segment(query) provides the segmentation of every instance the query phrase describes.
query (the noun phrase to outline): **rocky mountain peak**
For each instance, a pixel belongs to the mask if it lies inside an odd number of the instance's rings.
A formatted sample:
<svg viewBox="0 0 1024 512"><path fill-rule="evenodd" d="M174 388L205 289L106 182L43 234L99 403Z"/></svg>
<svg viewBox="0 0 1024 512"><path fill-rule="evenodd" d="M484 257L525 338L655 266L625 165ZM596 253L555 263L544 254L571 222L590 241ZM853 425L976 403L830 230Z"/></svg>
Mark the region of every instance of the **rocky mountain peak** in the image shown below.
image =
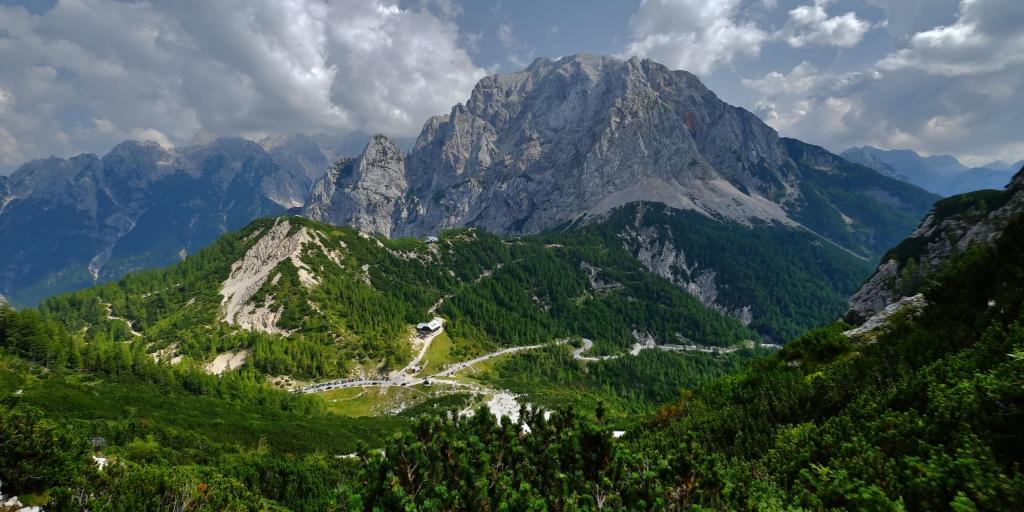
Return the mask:
<svg viewBox="0 0 1024 512"><path fill-rule="evenodd" d="M883 241L857 218L862 214L839 211L838 203L824 198L841 190L881 200L896 209L912 209L908 229L934 198L886 179L866 168L852 165L822 149L781 139L777 132L748 111L724 103L692 73L672 70L651 60L583 54L554 59L538 59L521 71L487 76L478 82L465 104L454 105L448 115L429 118L404 161L393 148L379 148L382 139L375 137L358 160L338 167L307 202L306 209L313 219L394 235L424 235L450 227L476 226L498 234L536 233L582 219L593 219L615 208L635 201L650 201L745 225L772 223L806 227L863 255L895 240ZM837 182L860 183L852 190Z"/></svg>
<svg viewBox="0 0 1024 512"><path fill-rule="evenodd" d="M407 187L403 154L397 143L384 135L373 135L360 156L355 159L341 159L333 163L326 174L317 182L303 208L303 213L306 217L323 222L350 225L362 231L390 236L396 220L402 217L401 208Z"/></svg>
<svg viewBox="0 0 1024 512"><path fill-rule="evenodd" d="M411 199L411 224L400 231L404 234L420 234L447 227L472 224L500 233L524 233L541 231L577 217L598 214L631 201L649 199L744 223L754 219L785 221L786 214L765 198L783 195L791 178L780 169L787 158L775 131L748 112L724 104L691 73L674 71L652 61L583 54L554 60L538 59L522 71L485 77L477 85L465 106L456 105L448 117L429 120L409 157L408 173L417 197Z"/></svg>

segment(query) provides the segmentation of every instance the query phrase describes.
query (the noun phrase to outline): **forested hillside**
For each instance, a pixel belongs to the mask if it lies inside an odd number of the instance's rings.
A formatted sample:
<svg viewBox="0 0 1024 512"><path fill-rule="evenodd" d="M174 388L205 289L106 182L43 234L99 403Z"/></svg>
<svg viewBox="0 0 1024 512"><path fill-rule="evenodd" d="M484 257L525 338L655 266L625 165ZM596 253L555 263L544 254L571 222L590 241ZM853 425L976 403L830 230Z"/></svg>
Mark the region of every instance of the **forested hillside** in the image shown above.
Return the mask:
<svg viewBox="0 0 1024 512"><path fill-rule="evenodd" d="M600 222L581 227L578 232L565 232L561 236L574 240L589 236L599 237L607 246L623 245L644 266L698 297L705 305L745 321L749 327L768 339L783 342L839 317L846 310L846 299L871 271L871 263L862 259L808 231L770 223L756 223L751 226L720 222L690 211L673 209L657 203L635 203L615 210Z"/></svg>
<svg viewBox="0 0 1024 512"><path fill-rule="evenodd" d="M1024 507L1024 439L1018 427L1024 419L1024 287L1024 260L1018 248L1024 244L1024 218L1017 216L994 246L977 246L955 258L923 292L928 305L920 310L904 310L875 331L847 336L843 323L820 329L791 342L778 354L756 362L740 373L701 387L653 417L648 425L615 442L596 425L567 414L548 421L530 416L531 435L483 418L423 421L362 471L359 483L349 491L365 510L416 507L440 510L507 506L513 509L704 509L1015 510Z"/></svg>
<svg viewBox="0 0 1024 512"><path fill-rule="evenodd" d="M534 237L506 240L474 230L449 230L435 244L412 239L382 240L366 236L349 228L333 228L298 218L260 220L168 269L132 274L119 282L49 299L40 306L41 313L75 330L83 330L85 340L146 340L149 353L171 347L175 354L200 362L229 349L253 349L252 365L266 373L310 379L342 377L357 365L386 370L409 358L410 327L437 314L447 319L447 331L460 355L477 355L500 347L550 342L561 337L584 336L598 341L601 346L624 349L636 342L637 333L648 334L663 344L688 339L706 345L731 345L758 336L736 320L705 307L698 300L643 268L619 246L579 236L564 244ZM249 325L239 317L224 318L222 293L235 268L274 236L283 238L310 237L278 260L257 262L272 268L241 307L239 315L271 321Z"/></svg>
<svg viewBox="0 0 1024 512"><path fill-rule="evenodd" d="M683 510L716 509L1014 510L1024 507L1024 435L1024 327L1024 215L1012 216L993 244L974 244L953 256L920 285L921 297L858 329L839 322L799 336L775 354L750 361L753 351L707 345L695 352L641 351L636 325L663 342L702 333L733 343L757 335L646 269L615 237L598 226L541 236L505 240L472 230L447 231L434 243L410 239L387 241L291 218L262 220L170 269L131 275L121 282L49 300L38 310L0 313L0 437L4 490L57 509L158 509L176 501L188 509L488 510ZM500 347L530 348L512 356L491 360L460 381L466 391L435 395L390 415L364 419L338 416L350 394L303 395L285 392L269 384L282 367L296 375L331 376L375 362L397 365L411 358L404 329L433 310L448 320L441 349L430 348L424 360L458 361ZM260 280L248 281L248 307L227 322L221 305L254 250L265 257L286 254ZM516 422L465 409L485 385L528 395ZM209 355L231 348L253 350L243 367L216 377L202 370ZM276 323L243 329L238 322L254 311L270 312ZM172 347L184 360L170 365L158 352ZM276 251L264 252L260 242L277 230ZM565 336L576 342L524 345ZM291 236L305 241L289 253ZM367 306L387 315L360 315Z"/></svg>

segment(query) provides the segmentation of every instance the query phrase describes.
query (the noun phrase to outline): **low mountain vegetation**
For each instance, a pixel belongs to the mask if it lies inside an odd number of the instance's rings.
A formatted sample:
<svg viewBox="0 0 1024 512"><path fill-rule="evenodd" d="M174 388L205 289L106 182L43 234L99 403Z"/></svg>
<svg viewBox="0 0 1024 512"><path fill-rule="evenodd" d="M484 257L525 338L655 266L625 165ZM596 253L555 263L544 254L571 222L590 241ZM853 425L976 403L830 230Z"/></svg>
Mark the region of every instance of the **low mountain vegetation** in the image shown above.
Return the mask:
<svg viewBox="0 0 1024 512"><path fill-rule="evenodd" d="M339 508L350 510L575 510L728 509L1014 510L1024 506L1024 479L1019 468L1024 452L1019 426L1024 419L1024 291L1017 285L1024 276L1024 219L1017 217L994 246L977 246L953 259L924 291L927 307L897 315L871 336L848 337L839 323L799 337L777 354L756 360L734 375L702 382L617 440L612 434L604 404L585 416L564 408L550 414L524 409L520 425L497 420L482 410L468 418L441 407L375 449L359 444L352 457L338 458L317 454L282 456L275 433L219 445L213 429L141 419L73 420L74 412L38 412L49 401L41 389L6 398L0 412L4 489L47 500L56 508L85 506L98 509L155 508L177 499L190 509ZM4 386L9 389L58 378L49 351L31 347L55 328L34 312L7 312L0 319L3 347L18 358L5 357ZM516 378L516 370L552 377L531 368L557 368L560 355L554 351L497 371L498 378ZM253 397L219 398L164 386L173 393L247 408ZM91 460L98 432L107 444L101 451L110 458L102 471ZM112 387L140 377L95 370ZM317 411L288 413L309 415L310 432L315 432ZM80 385L64 379L49 386L74 388ZM346 449L341 442L327 440L310 442ZM189 447L205 447L186 462ZM59 397L81 392L50 390Z"/></svg>

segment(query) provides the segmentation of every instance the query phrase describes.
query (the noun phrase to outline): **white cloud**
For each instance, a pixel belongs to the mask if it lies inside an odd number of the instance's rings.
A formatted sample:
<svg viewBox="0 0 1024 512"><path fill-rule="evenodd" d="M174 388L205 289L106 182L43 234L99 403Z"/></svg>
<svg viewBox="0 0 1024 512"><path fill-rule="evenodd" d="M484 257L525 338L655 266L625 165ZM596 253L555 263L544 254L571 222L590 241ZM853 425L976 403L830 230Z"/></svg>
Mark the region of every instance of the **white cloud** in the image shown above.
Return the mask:
<svg viewBox="0 0 1024 512"><path fill-rule="evenodd" d="M754 106L754 111L768 123L785 135L802 137L806 135L804 131L813 125L813 137L806 139L813 142L845 135L844 118L858 108L857 104L846 97L852 88L864 79L859 73L834 74L821 72L813 65L805 61L797 65L788 73L771 72L758 79L742 79L742 85L763 95Z"/></svg>
<svg viewBox="0 0 1024 512"><path fill-rule="evenodd" d="M512 25L508 22L499 24L496 35L499 41L506 49L511 49L516 47L518 43L512 32Z"/></svg>
<svg viewBox="0 0 1024 512"><path fill-rule="evenodd" d="M882 24L891 33L899 37L903 37L920 31L951 22L955 17L959 0L865 0L867 4L882 8L888 17Z"/></svg>
<svg viewBox="0 0 1024 512"><path fill-rule="evenodd" d="M1020 25L1024 17L1024 3L1019 0L963 0L960 4L958 18L954 24L940 26L914 34L911 38L909 47L893 53L879 62L879 67L888 70L915 68L933 74L952 76L972 75L995 72L1013 68L1019 69L1024 62L1024 28Z"/></svg>
<svg viewBox="0 0 1024 512"><path fill-rule="evenodd" d="M101 134L105 134L113 132L116 128L114 124L108 119L104 118L93 118L92 120L94 128L97 132Z"/></svg>
<svg viewBox="0 0 1024 512"><path fill-rule="evenodd" d="M794 47L800 47L810 44L830 45L840 47L849 48L859 43L871 27L871 23L858 18L854 12L849 12L836 16L829 16L825 8L830 0L815 0L814 5L803 5L789 11L789 22L780 34L788 44Z"/></svg>
<svg viewBox="0 0 1024 512"><path fill-rule="evenodd" d="M762 44L770 37L752 22L744 22L736 19L740 5L739 0L642 0L640 6L630 19L629 24L632 40L626 48L626 54L649 57L673 68L682 69L701 74L706 74L719 65L731 63L736 56L758 56Z"/></svg>
<svg viewBox="0 0 1024 512"><path fill-rule="evenodd" d="M21 159L84 151L102 152L124 137L143 136L164 144L187 142L198 131L224 135L292 131L377 131L400 136L414 135L428 116L443 112L466 97L483 72L459 44L459 31L450 18L458 15L458 4L437 0L422 3L420 8L404 9L385 1L249 0L154 2L129 3L110 0L60 0L54 8L37 17L20 8L0 5L0 91L17 101L0 100L0 124L5 130L4 147L17 150L0 151L0 165L16 165Z"/></svg>
<svg viewBox="0 0 1024 512"><path fill-rule="evenodd" d="M9 106L13 103L14 99L12 95L6 91L0 88L0 113L6 111Z"/></svg>
<svg viewBox="0 0 1024 512"><path fill-rule="evenodd" d="M1024 158L1024 140L1014 128L1024 116L1024 103L1016 99L1024 86L1024 28L1013 21L1024 19L1024 3L1006 0L968 0L961 3L957 18L948 24L922 30L905 39L905 47L886 55L864 73L842 73L823 71L805 61L786 73L774 72L741 82L746 88L759 94L753 110L783 133L837 150L853 145L867 144L887 148L910 148L927 153L953 153L970 165L998 159L1014 161Z"/></svg>
<svg viewBox="0 0 1024 512"><path fill-rule="evenodd" d="M496 34L497 39L507 51L506 59L512 64L517 67L524 67L529 64L536 54L536 49L529 45L514 34L512 21L506 21L499 24Z"/></svg>

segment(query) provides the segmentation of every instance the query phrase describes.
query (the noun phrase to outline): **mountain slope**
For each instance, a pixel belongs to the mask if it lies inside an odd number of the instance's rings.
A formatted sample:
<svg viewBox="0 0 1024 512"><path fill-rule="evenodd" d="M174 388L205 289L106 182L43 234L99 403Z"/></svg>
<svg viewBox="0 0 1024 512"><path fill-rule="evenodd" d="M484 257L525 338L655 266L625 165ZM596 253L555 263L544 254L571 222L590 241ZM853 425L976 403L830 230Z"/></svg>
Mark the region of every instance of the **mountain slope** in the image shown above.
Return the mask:
<svg viewBox="0 0 1024 512"><path fill-rule="evenodd" d="M1024 219L1018 209L995 242L958 255L926 286L918 306L897 312L871 332L855 334L840 323L796 339L777 354L750 365L740 373L683 394L681 400L652 417L648 424L616 441L602 426L569 413L546 418L540 413L528 414L529 435L484 417L423 419L414 430L397 438L356 477L347 494L360 510L436 505L447 509L518 508L528 504L589 510L1017 510L1024 506L1024 440L1019 427L1024 418L1024 333L1019 322L1024 314L1024 255ZM484 464L460 464L464 456Z"/></svg>
<svg viewBox="0 0 1024 512"><path fill-rule="evenodd" d="M50 158L25 164L0 186L0 237L9 242L9 249L0 254L0 291L19 303L32 305L45 296L120 277L132 270L167 265L208 244L223 232L241 228L256 217L280 213L303 202L313 180L326 164L326 158L308 139L294 136L265 141L268 150L252 142L235 139L219 139L181 149L167 150L153 143L124 142L102 158L86 154L69 159Z"/></svg>
<svg viewBox="0 0 1024 512"><path fill-rule="evenodd" d="M560 236L598 236L609 246L622 245L647 269L663 277L700 300L705 305L736 318L767 338L776 342L785 341L834 319L844 311L847 297L870 271L871 265L805 231L767 223L756 223L751 226L716 221L692 211L672 209L656 203L634 203L614 210L577 230L578 234L569 229Z"/></svg>
<svg viewBox="0 0 1024 512"><path fill-rule="evenodd" d="M866 332L838 323L795 339L777 354L746 365L739 373L680 392L680 399L622 435L609 425L604 403L596 403L593 418L567 406L552 412L523 408L518 424L496 420L482 409L470 417L437 401L411 427L384 440L364 423L318 415L314 402L261 387L251 366L215 378L149 360L143 343L113 343L108 337L133 338L125 319L154 339L181 308L221 304L223 282L264 268L243 263L267 259L281 262L241 289L254 290L252 306L286 304L296 283L313 278L330 283L325 266L358 278L364 270L349 263L374 262L366 271L371 286L384 282L426 284L423 298L411 287L413 302L426 304L448 279L469 278L465 288L486 288L492 276L509 292L562 282L538 264L582 253L593 267L601 253L530 237L503 241L472 230L457 230L429 247L412 240L379 240L293 218L264 220L165 271L133 274L121 282L48 300L44 313L0 311L0 387L7 396L0 408L0 472L7 491L45 495L53 508L98 508L105 503L147 504L157 499L187 499L197 509L263 508L385 510L404 508L612 510L762 509L857 510L1016 510L1024 507L1024 440L1019 427L1024 420L1024 286L1024 215L1018 206L1009 211L995 240L954 255L932 276L913 305L896 311ZM556 353L523 360L499 371L499 379L512 382L518 373L549 373L544 358L578 369L568 385L588 374L609 378L600 361L578 361ZM625 266L594 274L568 258L568 266L591 295L635 289ZM963 219L965 230L989 231L992 210L975 199L943 203L932 216ZM448 273L423 272L426 254L463 261ZM475 274L497 261L529 269L509 276ZM348 290L329 288L331 301L357 299ZM98 373L59 372L62 364L86 365ZM354 432L371 441L346 454ZM99 472L93 460L97 447L111 464ZM295 267L291 239L306 241ZM622 387L628 366L604 386ZM180 329L183 344L199 332ZM310 429L280 430L307 421ZM23 461L43 461L26 473ZM59 318L73 330L46 323ZM77 329L86 319L85 343ZM324 452L302 455L318 445ZM109 309L96 299L115 301ZM377 264L389 270L378 277Z"/></svg>
<svg viewBox="0 0 1024 512"><path fill-rule="evenodd" d="M861 321L903 297L912 295L927 284L928 278L943 267L954 255L968 251L975 244L989 244L1000 235L1011 219L1024 208L1024 170L1018 173L1003 191L983 190L951 197L938 202L929 214L909 237L887 253L874 273L850 299L850 309L846 316L851 321Z"/></svg>
<svg viewBox="0 0 1024 512"><path fill-rule="evenodd" d="M594 339L604 350L624 350L641 341L727 346L758 337L739 322L703 306L699 301L639 266L622 248L584 239L551 244L542 239L504 240L476 230L447 232L435 244L406 239L389 241L370 237L348 228L333 228L294 217L258 221L166 270L131 274L121 282L47 299L40 310L89 337L102 336L118 340L144 339L152 351L169 347L174 353L204 362L224 350L251 349L253 365L267 373L309 379L338 378L361 372L387 373L412 356L412 326L436 314L448 320L446 330L457 350L466 355L578 336Z"/></svg>
<svg viewBox="0 0 1024 512"><path fill-rule="evenodd" d="M785 140L751 113L722 102L691 73L670 70L650 60L627 60L583 54L555 60L539 59L522 71L482 78L465 105L455 105L449 115L430 118L404 162L380 163L373 167L393 170L361 181L360 192L372 187L375 195L390 197L396 208L352 210L338 207L339 215L324 217L332 201L350 201L342 194L312 196L304 209L314 218L380 233L424 235L449 227L476 226L498 234L540 233L564 223L597 216L625 204L638 201L661 202L672 208L693 210L713 219L744 224L765 221L805 227L866 258L879 253L902 238L936 197L860 166L852 165L820 149ZM351 188L347 176L338 175L330 191ZM371 162L376 155L366 153L360 161ZM400 199L391 192L406 190Z"/></svg>

